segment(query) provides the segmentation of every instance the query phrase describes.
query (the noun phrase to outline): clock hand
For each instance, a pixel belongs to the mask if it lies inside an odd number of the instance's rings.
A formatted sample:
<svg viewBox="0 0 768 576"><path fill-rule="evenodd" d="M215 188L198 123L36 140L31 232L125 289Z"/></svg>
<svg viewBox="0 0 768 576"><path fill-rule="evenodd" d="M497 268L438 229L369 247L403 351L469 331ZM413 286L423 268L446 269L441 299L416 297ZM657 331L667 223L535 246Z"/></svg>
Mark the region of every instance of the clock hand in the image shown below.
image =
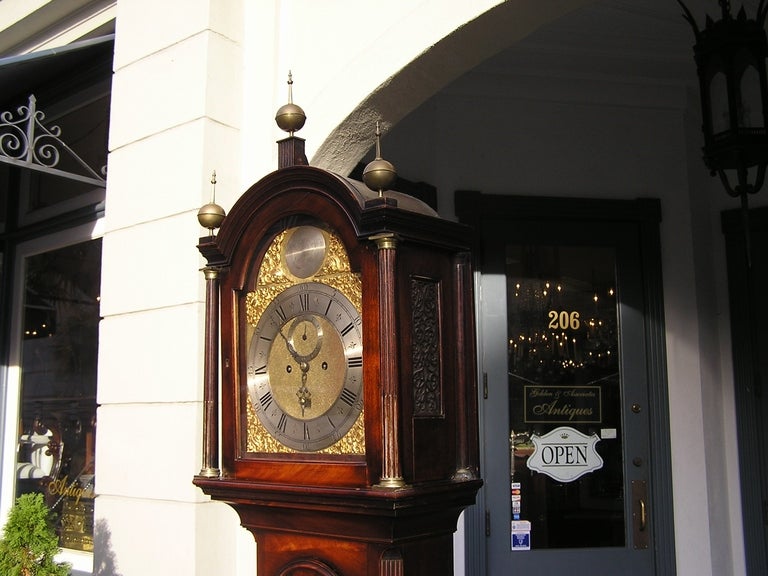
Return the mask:
<svg viewBox="0 0 768 576"><path fill-rule="evenodd" d="M296 393L301 407L302 417L305 415L305 409L311 408L311 397L312 395L306 385L307 381L307 373L309 370L309 363L301 363L300 368L302 372L301 385Z"/></svg>
<svg viewBox="0 0 768 576"><path fill-rule="evenodd" d="M282 327L277 331L284 341L287 349L294 361L298 363L301 371L301 384L296 392L303 417L306 409L311 408L311 393L307 386L307 374L310 368L310 363L319 353L322 346L323 330L317 318L311 314L304 314L294 318L288 329L288 335L283 334ZM300 338L302 342L306 343L310 336L308 329L310 323L315 329L315 340L314 347L307 352L305 343L299 347L300 351L296 349L295 338ZM298 332L301 324L303 324L303 333Z"/></svg>
<svg viewBox="0 0 768 576"><path fill-rule="evenodd" d="M279 330L278 328L278 333L283 339L286 344L288 350L291 355L294 356L294 351L293 351L288 339L282 332L282 326Z"/></svg>
<svg viewBox="0 0 768 576"><path fill-rule="evenodd" d="M309 361L304 361L302 356L296 351L290 339L283 334L282 329L278 329L278 333L282 338L286 344L287 349L293 359L297 362L302 373L300 386L296 393L299 403L301 407L302 417L304 417L306 409L311 407L311 397L312 395L307 386L307 373L309 370ZM302 339L307 340L307 328L305 324ZM290 329L292 339L295 323Z"/></svg>

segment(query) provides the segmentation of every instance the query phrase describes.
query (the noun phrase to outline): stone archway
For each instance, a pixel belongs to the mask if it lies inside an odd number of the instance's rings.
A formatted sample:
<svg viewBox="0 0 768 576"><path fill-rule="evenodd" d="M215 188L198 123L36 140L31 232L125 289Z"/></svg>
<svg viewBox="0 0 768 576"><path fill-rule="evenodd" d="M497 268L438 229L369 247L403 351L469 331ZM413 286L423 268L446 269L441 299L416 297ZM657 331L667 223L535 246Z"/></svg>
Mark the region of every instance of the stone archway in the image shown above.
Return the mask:
<svg viewBox="0 0 768 576"><path fill-rule="evenodd" d="M455 22L453 31L431 46L423 46L410 63L399 71L387 77L340 122L319 147L311 160L311 164L347 175L372 145L372 126L379 120L384 132L404 117L440 89L487 58L508 47L542 26L594 0L563 0L543 3L535 0L524 0L517 2L503 2L465 22ZM434 18L434 12L424 8L408 18ZM375 62L375 54L371 54L371 60Z"/></svg>

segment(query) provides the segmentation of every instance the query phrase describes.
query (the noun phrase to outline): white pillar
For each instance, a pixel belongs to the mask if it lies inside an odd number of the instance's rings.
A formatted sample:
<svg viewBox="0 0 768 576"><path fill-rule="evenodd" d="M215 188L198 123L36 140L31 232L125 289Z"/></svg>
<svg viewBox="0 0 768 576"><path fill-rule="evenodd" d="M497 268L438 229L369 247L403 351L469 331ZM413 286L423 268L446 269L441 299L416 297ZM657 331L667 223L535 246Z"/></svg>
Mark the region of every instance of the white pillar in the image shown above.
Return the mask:
<svg viewBox="0 0 768 576"><path fill-rule="evenodd" d="M201 441L204 280L199 270L203 262L195 247L204 231L195 219L198 208L211 200L210 174L215 168L218 178L217 199L239 189L240 164L242 0L119 0L117 15L105 234L103 242L102 305L99 370L95 538L95 572L109 568L122 576L235 574L243 540L236 514L224 504L210 502L191 482L201 468ZM256 555L251 538L249 555Z"/></svg>

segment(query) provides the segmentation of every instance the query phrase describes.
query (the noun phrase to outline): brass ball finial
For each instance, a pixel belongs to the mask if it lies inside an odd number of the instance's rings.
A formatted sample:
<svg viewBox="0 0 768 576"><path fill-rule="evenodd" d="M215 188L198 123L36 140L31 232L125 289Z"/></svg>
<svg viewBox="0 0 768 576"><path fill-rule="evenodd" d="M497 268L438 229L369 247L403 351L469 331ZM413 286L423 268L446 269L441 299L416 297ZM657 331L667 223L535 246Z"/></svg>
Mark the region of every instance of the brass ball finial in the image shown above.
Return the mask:
<svg viewBox="0 0 768 576"><path fill-rule="evenodd" d="M394 166L389 162L381 158L380 139L381 134L379 123L377 120L376 127L376 158L368 164L363 171L363 180L368 188L379 193L379 197L383 195L383 191L389 188L394 182L397 176Z"/></svg>
<svg viewBox="0 0 768 576"><path fill-rule="evenodd" d="M292 74L289 70L288 79L288 103L280 107L277 112L275 119L279 128L293 136L293 133L301 129L306 121L306 116L302 108L293 103L292 90Z"/></svg>
<svg viewBox="0 0 768 576"><path fill-rule="evenodd" d="M216 174L215 169L212 173L211 181L212 187L212 198L210 203L206 204L199 209L197 217L201 226L208 229L211 235L213 235L213 230L220 227L226 215L224 210L222 207L215 203L215 194Z"/></svg>

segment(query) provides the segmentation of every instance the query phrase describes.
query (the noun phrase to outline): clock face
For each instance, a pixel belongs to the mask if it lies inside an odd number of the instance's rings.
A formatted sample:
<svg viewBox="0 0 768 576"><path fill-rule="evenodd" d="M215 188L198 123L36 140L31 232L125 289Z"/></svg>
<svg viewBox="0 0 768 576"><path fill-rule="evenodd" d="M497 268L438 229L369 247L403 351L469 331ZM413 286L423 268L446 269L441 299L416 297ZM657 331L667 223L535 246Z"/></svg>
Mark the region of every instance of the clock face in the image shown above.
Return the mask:
<svg viewBox="0 0 768 576"><path fill-rule="evenodd" d="M326 284L312 281L296 284L286 289L273 299L261 315L250 341L248 352L248 390L258 419L271 436L287 447L304 452L321 450L334 444L348 432L359 416L362 408L362 320L354 305L339 291Z"/></svg>

